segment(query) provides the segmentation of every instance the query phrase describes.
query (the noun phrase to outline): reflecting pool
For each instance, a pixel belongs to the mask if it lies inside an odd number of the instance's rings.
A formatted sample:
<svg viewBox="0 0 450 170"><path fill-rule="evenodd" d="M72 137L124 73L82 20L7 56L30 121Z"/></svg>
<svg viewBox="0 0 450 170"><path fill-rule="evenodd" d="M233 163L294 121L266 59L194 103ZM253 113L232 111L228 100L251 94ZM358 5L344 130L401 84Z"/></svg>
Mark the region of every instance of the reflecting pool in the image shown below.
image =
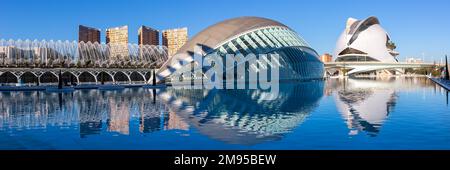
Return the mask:
<svg viewBox="0 0 450 170"><path fill-rule="evenodd" d="M271 93L258 90L193 90L166 88L162 89L130 88L112 91L92 90L79 90L72 93L50 93L43 91L11 92L0 92L0 149L189 149L412 149L450 149L450 109L447 91L425 78L403 78L367 79L332 79L321 81L282 84L275 100L262 100Z"/></svg>

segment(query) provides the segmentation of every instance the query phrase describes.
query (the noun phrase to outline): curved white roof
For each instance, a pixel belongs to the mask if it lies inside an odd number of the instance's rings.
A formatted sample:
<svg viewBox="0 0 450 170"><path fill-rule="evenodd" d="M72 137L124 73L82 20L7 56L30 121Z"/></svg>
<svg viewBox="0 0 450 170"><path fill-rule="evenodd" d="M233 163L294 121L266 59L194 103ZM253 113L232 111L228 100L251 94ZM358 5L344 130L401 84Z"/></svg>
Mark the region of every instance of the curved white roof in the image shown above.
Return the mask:
<svg viewBox="0 0 450 170"><path fill-rule="evenodd" d="M347 21L347 25L345 30L341 34L336 44L335 53L334 55L337 56L337 59L344 56L352 55L354 56L359 55L368 56L379 61L384 62L395 62L397 61L394 56L390 53L390 49L387 48L386 44L390 39L389 35L386 32L380 25L379 20L375 17L370 17L362 21L355 21L355 19L351 18ZM342 52L347 49L352 49L352 51L360 51L365 54L342 54Z"/></svg>
<svg viewBox="0 0 450 170"><path fill-rule="evenodd" d="M169 69L178 69L182 67L179 61L184 61L188 63L194 60L192 56L195 52L195 47L200 47L200 51L196 53L206 53L210 50L215 48L222 43L227 40L235 36L249 31L267 27L283 27L289 29L291 29L284 24L270 19L258 17L237 17L239 18L234 18L223 21L210 26L199 33L191 39L179 49L176 55L169 58L161 67L156 74L157 74L157 82L163 78L168 76L173 72Z"/></svg>

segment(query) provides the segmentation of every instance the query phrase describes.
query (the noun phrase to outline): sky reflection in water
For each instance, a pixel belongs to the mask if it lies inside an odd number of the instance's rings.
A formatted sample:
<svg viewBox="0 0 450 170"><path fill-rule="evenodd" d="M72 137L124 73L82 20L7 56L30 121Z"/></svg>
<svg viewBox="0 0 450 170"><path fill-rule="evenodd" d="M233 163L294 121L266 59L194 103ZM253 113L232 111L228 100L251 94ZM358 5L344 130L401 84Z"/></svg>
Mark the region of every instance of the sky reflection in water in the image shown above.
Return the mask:
<svg viewBox="0 0 450 170"><path fill-rule="evenodd" d="M116 91L82 90L71 93L23 92L0 92L0 149L450 149L450 115L448 103L448 92L424 78L389 78L385 79L338 79L323 81L295 83L287 83L282 85L276 100L260 100L268 93L257 90L177 90L169 88L156 90L140 88L133 88Z"/></svg>

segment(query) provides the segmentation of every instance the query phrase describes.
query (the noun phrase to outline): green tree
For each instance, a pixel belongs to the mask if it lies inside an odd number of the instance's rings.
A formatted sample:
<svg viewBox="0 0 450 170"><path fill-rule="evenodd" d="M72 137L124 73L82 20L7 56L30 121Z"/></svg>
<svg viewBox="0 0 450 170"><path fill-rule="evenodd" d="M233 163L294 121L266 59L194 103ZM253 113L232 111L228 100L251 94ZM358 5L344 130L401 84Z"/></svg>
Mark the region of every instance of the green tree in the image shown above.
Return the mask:
<svg viewBox="0 0 450 170"><path fill-rule="evenodd" d="M388 49L389 49L393 50L397 48L396 44L393 42L389 40L386 45Z"/></svg>

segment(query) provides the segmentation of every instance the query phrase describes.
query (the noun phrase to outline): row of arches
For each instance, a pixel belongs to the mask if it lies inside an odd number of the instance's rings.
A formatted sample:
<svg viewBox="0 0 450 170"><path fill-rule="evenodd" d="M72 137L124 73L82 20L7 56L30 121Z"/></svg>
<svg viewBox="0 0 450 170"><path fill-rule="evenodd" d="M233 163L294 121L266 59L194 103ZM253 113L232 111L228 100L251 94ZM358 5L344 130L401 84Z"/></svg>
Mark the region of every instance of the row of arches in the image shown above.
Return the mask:
<svg viewBox="0 0 450 170"><path fill-rule="evenodd" d="M115 72L114 73L102 71L96 74L91 72L83 72L77 76L74 73L65 71L67 72L62 72L61 76L64 84L68 85L89 84L99 84L97 83L106 84L113 84L111 83L120 84L144 83L151 78L151 71L144 74L136 71L132 72L128 75L121 71ZM53 72L44 72L43 74L39 75L33 72L26 72L19 76L17 76L11 72L8 71L0 74L0 85L11 84L19 83L32 85L33 84L37 85L46 84L51 84L58 83L59 79L59 75Z"/></svg>

